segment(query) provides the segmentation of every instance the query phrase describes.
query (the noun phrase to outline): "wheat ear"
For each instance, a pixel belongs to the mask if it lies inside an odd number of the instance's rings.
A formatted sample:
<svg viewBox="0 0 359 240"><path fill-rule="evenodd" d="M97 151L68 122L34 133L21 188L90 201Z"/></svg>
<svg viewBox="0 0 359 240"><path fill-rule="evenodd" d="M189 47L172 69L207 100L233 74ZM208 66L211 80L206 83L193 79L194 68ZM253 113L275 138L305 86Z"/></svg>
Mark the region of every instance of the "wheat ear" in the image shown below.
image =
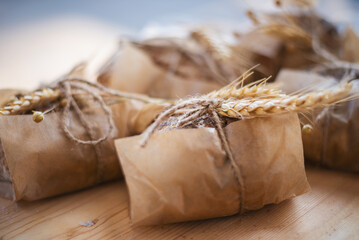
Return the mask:
<svg viewBox="0 0 359 240"><path fill-rule="evenodd" d="M192 32L191 36L201 44L207 48L210 52L214 54L214 58L215 57L221 60L227 60L231 58L232 56L232 52L228 45L220 38L211 32L207 29L203 28L200 29Z"/></svg>
<svg viewBox="0 0 359 240"><path fill-rule="evenodd" d="M18 98L17 97L13 97L5 106L0 108L0 115L13 115L20 114L39 107L43 106L60 98L61 94L61 93L58 89L44 88L44 89L22 96Z"/></svg>
<svg viewBox="0 0 359 240"><path fill-rule="evenodd" d="M192 124L195 126L200 127L198 120L202 117L218 116L240 120L258 117L267 117L271 115L293 112L307 112L315 109L329 106L343 101L347 101L358 97L358 95L351 95L352 83L347 81L330 89L300 93L291 95L287 95L278 90L271 89L266 86L266 79L260 81L246 86L242 86L245 80L253 73L250 69L238 79L232 83L221 89L202 96L188 99L179 100L159 115L152 125L149 126L144 133L144 137L141 142L141 146L145 146L151 136L161 125L165 121L173 117L170 121L174 122L176 127L183 127ZM215 118L215 126L218 131L222 131L221 121Z"/></svg>
<svg viewBox="0 0 359 240"><path fill-rule="evenodd" d="M318 91L313 91L308 93L292 95L281 94L277 94L267 97L264 95L256 97L238 99L234 96L222 101L221 105L216 108L219 114L226 117L242 119L254 117L259 117L290 112L307 112L317 108L327 107L345 100L351 100L350 94L352 87L352 83L346 82L345 83L330 89ZM351 97L355 99L355 96Z"/></svg>

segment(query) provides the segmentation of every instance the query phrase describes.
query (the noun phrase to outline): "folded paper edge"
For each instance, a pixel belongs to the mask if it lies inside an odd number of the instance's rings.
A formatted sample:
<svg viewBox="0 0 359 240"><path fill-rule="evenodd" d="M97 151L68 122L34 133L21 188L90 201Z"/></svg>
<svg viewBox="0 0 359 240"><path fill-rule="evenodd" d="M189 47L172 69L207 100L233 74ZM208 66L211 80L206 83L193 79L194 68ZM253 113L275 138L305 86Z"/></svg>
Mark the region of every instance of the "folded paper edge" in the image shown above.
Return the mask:
<svg viewBox="0 0 359 240"><path fill-rule="evenodd" d="M6 160L6 156L3 147L2 142L0 137L0 197L6 198L11 200L14 201L16 200L16 196L14 190L13 182L11 178L10 172L7 165Z"/></svg>

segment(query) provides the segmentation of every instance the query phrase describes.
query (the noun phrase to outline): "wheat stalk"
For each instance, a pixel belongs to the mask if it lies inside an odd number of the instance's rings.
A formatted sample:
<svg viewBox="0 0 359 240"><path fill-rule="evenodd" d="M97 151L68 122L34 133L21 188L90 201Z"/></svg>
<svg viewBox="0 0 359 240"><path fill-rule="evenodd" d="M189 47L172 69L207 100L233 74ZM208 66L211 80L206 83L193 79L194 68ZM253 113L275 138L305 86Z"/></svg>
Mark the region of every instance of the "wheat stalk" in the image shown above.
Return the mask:
<svg viewBox="0 0 359 240"><path fill-rule="evenodd" d="M220 102L215 108L219 115L227 117L240 119L252 117L256 117L289 112L306 112L317 108L321 108L329 106L344 100L348 100L355 97L355 96L350 97L352 87L352 83L345 81L340 85L324 90L315 91L303 92L299 92L296 94L288 95L283 93L279 90L267 87L266 83L268 78L243 86L243 82L253 73L248 71L235 81L219 90L213 92L205 96L213 101Z"/></svg>
<svg viewBox="0 0 359 240"><path fill-rule="evenodd" d="M71 94L81 106L87 106L95 95L101 98L107 105L111 105L132 99L144 102L161 103L165 104L173 102L170 100L158 99L139 94L122 92L106 88L96 83L92 83L85 80L76 78L72 79L69 78L59 82L59 84L54 88L44 88L22 96L12 96L7 103L0 107L0 115L15 115L28 113L32 111L35 115L39 115L41 112L33 110L41 108L48 107L53 110L55 105L63 107L67 104L67 100L65 98L64 90L60 85L61 82L68 81L74 89L69 94ZM42 113L45 114L49 112L49 109Z"/></svg>
<svg viewBox="0 0 359 240"><path fill-rule="evenodd" d="M261 117L276 114L280 114L290 112L307 112L317 108L323 108L337 103L349 96L352 87L351 83L346 82L338 87L321 91L315 91L304 94L291 95L281 94L267 98L265 96L243 99L237 99L234 97L223 101L217 109L219 115L232 118L244 119L254 117Z"/></svg>
<svg viewBox="0 0 359 240"><path fill-rule="evenodd" d="M232 56L232 52L231 50L225 42L220 38L211 32L207 29L202 28L200 29L192 32L191 36L201 44L207 48L213 55L214 53L214 57L219 59L222 60L227 60L231 58Z"/></svg>
<svg viewBox="0 0 359 240"><path fill-rule="evenodd" d="M19 98L14 96L4 106L0 108L0 115L14 115L23 113L46 105L60 98L61 94L61 93L58 89L44 88L44 89L36 91L26 95L19 97Z"/></svg>
<svg viewBox="0 0 359 240"><path fill-rule="evenodd" d="M276 24L266 25L258 27L257 29L266 33L269 34L273 35L277 37L280 37L285 40L296 40L302 42L300 43L306 46L306 47L310 47L312 43L312 37L306 32L301 28L296 25L291 25L278 23Z"/></svg>
<svg viewBox="0 0 359 240"><path fill-rule="evenodd" d="M219 90L203 96L178 101L159 115L152 125L148 127L144 133L144 137L141 146L145 145L152 134L161 126L163 122L168 121L162 126L169 126L182 127L192 125L196 127L204 126L199 119L205 117L214 119L215 126L219 132L224 130L217 127L224 124L214 116L220 115L222 118L230 118L239 120L257 117L266 117L274 115L292 112L307 112L317 108L321 108L359 97L351 94L352 84L347 81L330 89L316 91L306 92L290 95L285 94L280 91L265 87L266 79L260 81L246 86L242 86L238 88L252 72L250 71L244 74L234 82Z"/></svg>
<svg viewBox="0 0 359 240"><path fill-rule="evenodd" d="M267 81L272 77L264 78L246 85L244 85L246 80L255 73L252 71L256 66L245 72L242 76L228 85L218 90L212 92L206 95L206 97L214 99L215 98L227 99L232 98L241 99L251 97L257 97L264 96L268 97L281 96L282 92L273 88L268 88L266 85Z"/></svg>

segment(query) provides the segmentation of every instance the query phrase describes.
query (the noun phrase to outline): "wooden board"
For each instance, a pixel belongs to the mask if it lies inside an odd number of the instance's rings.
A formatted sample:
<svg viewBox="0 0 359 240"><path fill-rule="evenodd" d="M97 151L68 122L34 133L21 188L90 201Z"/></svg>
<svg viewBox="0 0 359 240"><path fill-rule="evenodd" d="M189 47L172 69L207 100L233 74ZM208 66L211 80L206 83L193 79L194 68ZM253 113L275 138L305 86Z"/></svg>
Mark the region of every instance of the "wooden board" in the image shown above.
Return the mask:
<svg viewBox="0 0 359 240"><path fill-rule="evenodd" d="M4 199L0 199L0 239L132 239L359 239L359 175L309 167L306 172L312 188L312 192L284 202L280 204L268 206L261 210L234 216L200 221L149 227L132 227L128 215L128 198L125 183L121 181L105 184L97 187L72 194L34 202L24 202L14 203Z"/></svg>

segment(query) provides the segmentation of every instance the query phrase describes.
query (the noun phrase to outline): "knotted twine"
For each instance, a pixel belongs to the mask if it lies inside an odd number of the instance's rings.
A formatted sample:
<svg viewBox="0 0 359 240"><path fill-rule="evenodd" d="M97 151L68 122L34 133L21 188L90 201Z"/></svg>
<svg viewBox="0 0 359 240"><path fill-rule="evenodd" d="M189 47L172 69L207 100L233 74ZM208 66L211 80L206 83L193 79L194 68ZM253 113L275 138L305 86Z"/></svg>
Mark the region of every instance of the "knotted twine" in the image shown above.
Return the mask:
<svg viewBox="0 0 359 240"><path fill-rule="evenodd" d="M155 102L156 100L139 94L127 93L106 88L99 84L90 82L80 78L68 77L57 82L57 86L60 90L66 102L66 103L62 112L61 120L62 128L67 137L78 144L87 145L93 145L96 156L96 162L97 168L96 175L96 185L102 181L104 172L104 167L101 160L101 152L100 143L106 141L109 137L114 128L114 125L111 108L107 105L104 99L104 96L108 96L111 98L118 97L122 99L131 99L146 102ZM81 109L75 97L79 91L92 97L94 102L99 104L106 117L108 127L104 135L96 138L94 131L92 131L90 123ZM69 128L71 118L70 111L74 111L85 130L90 140L81 139L73 134ZM74 92L75 89L77 93Z"/></svg>
<svg viewBox="0 0 359 240"><path fill-rule="evenodd" d="M217 132L219 138L221 142L221 146L227 157L230 161L232 169L233 169L234 175L239 187L239 212L242 213L244 212L244 185L242 176L241 171L239 166L234 159L234 157L229 144L228 139L223 128L221 120L215 109L221 105L221 99L214 99L207 96L197 98L193 98L186 100L179 100L178 102L161 113L153 123L147 128L143 134L143 138L140 144L143 148L146 145L152 135L160 126L163 121L173 115L180 114L180 116L176 118L175 128L183 127L193 123L197 120L202 116L213 117L214 122L214 126Z"/></svg>

